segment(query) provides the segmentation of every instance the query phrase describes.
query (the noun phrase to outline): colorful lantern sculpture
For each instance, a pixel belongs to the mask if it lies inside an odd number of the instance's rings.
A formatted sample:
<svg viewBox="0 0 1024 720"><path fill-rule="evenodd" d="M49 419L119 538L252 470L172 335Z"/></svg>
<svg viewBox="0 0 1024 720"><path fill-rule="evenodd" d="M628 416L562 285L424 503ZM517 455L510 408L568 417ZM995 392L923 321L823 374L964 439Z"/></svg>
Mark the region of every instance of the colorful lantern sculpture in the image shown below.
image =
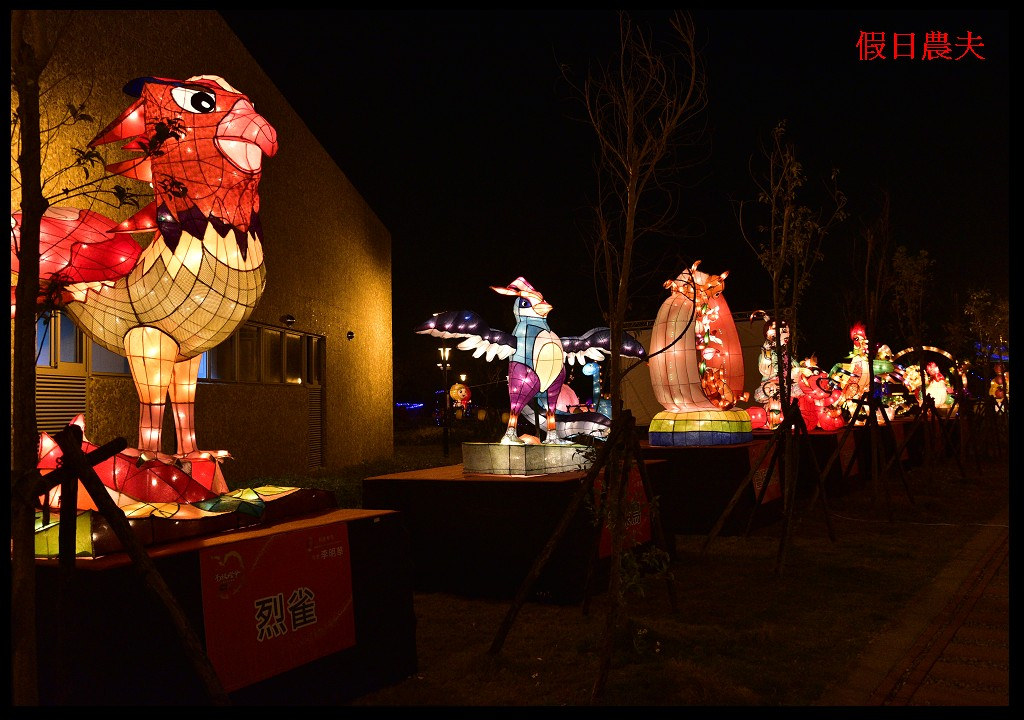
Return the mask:
<svg viewBox="0 0 1024 720"><path fill-rule="evenodd" d="M810 430L817 428L825 430L836 430L846 425L842 410L842 390L829 376L826 372L817 366L817 358L813 356L806 359L794 369L796 391L794 395L798 398L798 406L806 426Z"/></svg>
<svg viewBox="0 0 1024 720"><path fill-rule="evenodd" d="M545 444L565 444L571 442L558 435L556 415L560 393L565 381L565 365L603 359L610 354L610 330L605 327L593 328L581 336L560 337L551 330L546 319L553 307L523 276L504 287L490 286L495 292L514 297L513 311L517 324L511 334L491 329L477 313L468 310L448 311L435 316L414 328L414 332L445 338L466 338L457 345L460 350L472 351L475 357L486 356L486 360L509 358L509 388L510 410L506 432L500 442L504 444L523 444L527 442L518 433L519 415L533 398L542 399L545 412ZM620 342L620 353L626 357L641 359L646 358L646 351L634 337L625 332Z"/></svg>
<svg viewBox="0 0 1024 720"><path fill-rule="evenodd" d="M1005 369L1001 363L997 363L994 367L994 375L990 382L989 395L993 398L995 411L999 413L1004 413L1008 404L1009 394L1009 371Z"/></svg>
<svg viewBox="0 0 1024 720"><path fill-rule="evenodd" d="M789 324L784 320L777 324L764 310L757 310L750 314L750 321L759 316L764 320L763 341L758 356L758 369L761 374L761 383L753 390L753 399L763 406L764 413L752 412L748 408L753 428L766 427L773 430L781 423L783 416L779 383L779 368L778 345L781 341L783 369L786 374L792 376L796 374L791 371L788 351L790 336ZM791 396L798 396L800 391L798 385L791 385Z"/></svg>
<svg viewBox="0 0 1024 720"><path fill-rule="evenodd" d="M718 275L710 275L697 270L698 262L663 284L671 292L660 308L652 330L649 366L655 397L665 410L655 415L649 427L649 440L652 445L671 446L721 445L745 442L751 440L751 420L746 410L734 409L734 403L747 397L743 389L744 370L740 341L727 304L722 294L728 271Z"/></svg>
<svg viewBox="0 0 1024 720"><path fill-rule="evenodd" d="M922 395L922 388L924 384L918 365L909 366L904 372L904 384L920 405L923 401L926 394L933 399L936 408L943 408L952 405L955 397L955 391L941 372L938 366L933 360L925 364L925 371L927 375L927 388Z"/></svg>
<svg viewBox="0 0 1024 720"><path fill-rule="evenodd" d="M849 356L850 362L834 366L829 376L842 388L842 407L852 415L856 414L859 407L857 401L865 395L868 391L871 380L871 370L868 364L868 340L865 329L861 323L855 323L850 330L850 337L853 342L853 349Z"/></svg>
<svg viewBox="0 0 1024 720"><path fill-rule="evenodd" d="M922 376L920 366L916 364L903 367L896 362L902 357L915 354L919 350L912 345L892 355L894 370L890 373L894 380L900 381L919 406L924 400L925 394L931 397L937 409L947 408L955 402L956 388L944 375L935 361L925 362L926 383ZM934 346L924 345L920 350L945 357L952 363L951 372L957 372L957 363L952 354L945 350ZM925 384L927 388L922 394L922 388Z"/></svg>
<svg viewBox="0 0 1024 720"><path fill-rule="evenodd" d="M595 362L589 362L581 369L584 375L592 377L592 405L595 410L601 414L610 418L612 413L611 402L610 398L605 397L602 391L602 387L600 371L600 365Z"/></svg>
<svg viewBox="0 0 1024 720"><path fill-rule="evenodd" d="M464 411L468 406L472 394L468 386L461 383L457 383L452 385L449 391L449 395L455 403L461 407Z"/></svg>
<svg viewBox="0 0 1024 720"><path fill-rule="evenodd" d="M161 478L164 482L130 481L128 475L100 476L120 501L164 501L164 495L191 502L198 489L180 493L173 488L193 488L183 477L191 470L198 485L213 494L227 490L217 464L227 451L202 451L197 446L194 417L195 394L201 354L219 344L252 314L265 285L258 192L263 156L277 153L276 130L256 111L247 97L218 76L202 75L183 81L152 77L133 79L123 90L138 99L95 137L89 147L127 140L122 149L141 155L106 166L108 171L151 184L155 201L119 225L95 212L65 208L49 208L41 222L41 295L57 304L96 343L127 358L140 401L138 446L121 454L148 468L149 478ZM169 396L177 435L177 451L173 458L160 454L163 413ZM12 286L15 282L21 214L12 214ZM143 250L129 233L156 232Z"/></svg>
<svg viewBox="0 0 1024 720"><path fill-rule="evenodd" d="M141 153L140 157L107 165L109 171L152 184L156 200L127 221L116 225L89 211L51 209L44 220L47 235L41 250L43 293L61 296L64 310L91 339L108 350L127 357L140 400L139 451L160 452L164 405L169 396L177 432L177 454L186 457L199 452L195 437L194 404L201 355L225 339L252 314L265 285L258 191L263 156L277 153L276 131L253 107L249 99L218 76L204 75L181 81L150 77L128 82L124 92L139 98L90 143L90 147L128 139L122 149ZM156 231L149 245L141 251L127 233ZM12 235L12 268L14 264L20 217L14 216Z"/></svg>

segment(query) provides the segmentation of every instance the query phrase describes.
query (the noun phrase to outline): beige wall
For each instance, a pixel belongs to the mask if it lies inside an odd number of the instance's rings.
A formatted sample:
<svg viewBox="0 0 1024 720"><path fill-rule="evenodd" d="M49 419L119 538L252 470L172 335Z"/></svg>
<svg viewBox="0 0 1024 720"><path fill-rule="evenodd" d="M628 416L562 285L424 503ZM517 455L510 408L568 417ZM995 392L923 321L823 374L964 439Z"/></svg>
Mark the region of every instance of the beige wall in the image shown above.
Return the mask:
<svg viewBox="0 0 1024 720"><path fill-rule="evenodd" d="M326 336L324 463L329 470L385 457L393 452L390 234L220 16L215 11L71 11L71 21L42 86L56 86L48 97L50 109L84 101L96 121L61 135L67 144L82 146L132 101L120 90L127 81L143 75L181 79L200 74L218 74L246 95L277 130L280 151L265 161L260 190L267 282L266 291L250 320L283 328L279 318L288 312L296 318L294 330ZM306 472L306 388L202 384L197 393L197 427L201 448L229 450L237 459L223 467L229 483L272 474L300 474ZM93 378L89 385L87 436L101 443L123 434L133 445L137 434L137 413L131 381L121 378ZM96 208L119 220L132 213ZM51 167L61 161L54 147ZM12 191L12 211L19 199Z"/></svg>

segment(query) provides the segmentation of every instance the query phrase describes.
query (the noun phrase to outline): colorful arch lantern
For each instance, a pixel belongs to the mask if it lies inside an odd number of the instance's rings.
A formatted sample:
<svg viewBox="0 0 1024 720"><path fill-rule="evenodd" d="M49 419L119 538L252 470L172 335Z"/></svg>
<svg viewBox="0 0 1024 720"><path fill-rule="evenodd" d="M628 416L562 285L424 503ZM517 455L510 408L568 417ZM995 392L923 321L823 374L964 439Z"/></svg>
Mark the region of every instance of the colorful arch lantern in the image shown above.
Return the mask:
<svg viewBox="0 0 1024 720"><path fill-rule="evenodd" d="M665 410L654 415L649 428L649 443L656 446L700 446L742 443L751 440L751 418L745 410L735 408L735 403L746 398L743 388L744 372L740 341L727 304L722 294L728 271L718 275L710 275L697 270L699 260L664 285L671 292L659 309L652 331L649 364L654 396Z"/></svg>
<svg viewBox="0 0 1024 720"><path fill-rule="evenodd" d="M258 189L263 157L277 153L276 130L255 110L249 99L217 75L200 75L181 81L147 76L126 84L125 93L139 98L90 142L90 147L124 140L123 150L139 153L139 157L107 165L109 171L152 184L155 200L131 218L116 225L73 209L48 212L46 241L41 248L60 267L42 264L44 293L63 297L62 308L91 339L108 350L127 358L140 401L138 451L160 453L163 415L168 397L172 406L177 437L177 458L203 455L197 444L193 409L201 355L230 336L254 311L265 285ZM146 249L132 251L130 232L156 232ZM19 219L12 220L12 259L17 248Z"/></svg>

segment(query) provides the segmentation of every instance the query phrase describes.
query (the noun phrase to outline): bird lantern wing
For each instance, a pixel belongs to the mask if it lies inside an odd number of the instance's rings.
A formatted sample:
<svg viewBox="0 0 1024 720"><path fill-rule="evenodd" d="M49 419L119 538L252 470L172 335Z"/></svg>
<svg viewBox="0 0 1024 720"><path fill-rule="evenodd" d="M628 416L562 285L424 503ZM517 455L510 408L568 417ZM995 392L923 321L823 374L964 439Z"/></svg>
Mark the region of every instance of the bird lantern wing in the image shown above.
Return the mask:
<svg viewBox="0 0 1024 720"><path fill-rule="evenodd" d="M571 365L577 362L583 365L592 360L597 361L603 360L611 354L611 333L608 327L600 327L591 329L581 336L563 336L561 339L566 361ZM628 332L623 332L619 348L620 356L646 360L647 352L639 341Z"/></svg>
<svg viewBox="0 0 1024 720"><path fill-rule="evenodd" d="M457 345L460 350L472 351L474 357L486 356L486 360L491 362L494 358L505 359L515 353L517 345L516 337L508 333L490 328L477 313L467 310L441 312L413 329L417 333L443 338L466 338Z"/></svg>

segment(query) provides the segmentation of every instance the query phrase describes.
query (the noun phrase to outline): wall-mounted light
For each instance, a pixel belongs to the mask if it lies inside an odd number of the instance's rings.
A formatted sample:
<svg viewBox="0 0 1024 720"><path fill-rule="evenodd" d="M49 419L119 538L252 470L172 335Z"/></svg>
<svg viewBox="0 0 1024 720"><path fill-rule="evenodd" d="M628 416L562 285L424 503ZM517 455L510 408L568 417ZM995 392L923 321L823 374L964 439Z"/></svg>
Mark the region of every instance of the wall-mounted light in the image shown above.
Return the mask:
<svg viewBox="0 0 1024 720"><path fill-rule="evenodd" d="M286 314L280 317L280 321L290 328L295 324L296 318L290 314Z"/></svg>
<svg viewBox="0 0 1024 720"><path fill-rule="evenodd" d="M348 340L353 340L355 336L354 332L350 330L350 331L347 332L346 336Z"/></svg>

